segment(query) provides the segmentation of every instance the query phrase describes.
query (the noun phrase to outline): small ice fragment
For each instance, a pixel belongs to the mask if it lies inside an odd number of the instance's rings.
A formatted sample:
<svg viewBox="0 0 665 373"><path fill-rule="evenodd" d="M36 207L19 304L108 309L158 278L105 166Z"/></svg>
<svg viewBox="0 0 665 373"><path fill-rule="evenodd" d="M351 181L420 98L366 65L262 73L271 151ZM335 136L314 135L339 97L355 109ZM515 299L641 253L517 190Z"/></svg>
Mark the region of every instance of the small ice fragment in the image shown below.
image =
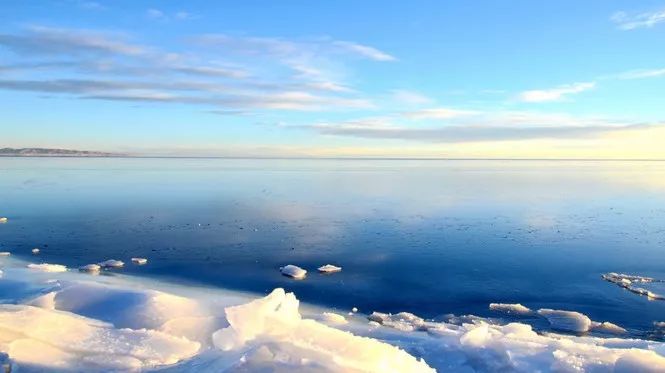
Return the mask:
<svg viewBox="0 0 665 373"><path fill-rule="evenodd" d="M546 318L549 322L552 328L565 331L575 332L579 332L581 333L586 332L590 329L592 322L589 317L579 312L548 309L539 309L537 313Z"/></svg>
<svg viewBox="0 0 665 373"><path fill-rule="evenodd" d="M323 321L327 322L331 324L335 324L342 325L347 323L347 321L345 317L341 315L335 313L329 312L324 312L322 316L323 316Z"/></svg>
<svg viewBox="0 0 665 373"><path fill-rule="evenodd" d="M101 270L101 266L97 264L90 264L86 265L79 267L79 271L82 272L95 273L100 271Z"/></svg>
<svg viewBox="0 0 665 373"><path fill-rule="evenodd" d="M358 308L354 307L353 306L352 311L353 313L357 313L358 312Z"/></svg>
<svg viewBox="0 0 665 373"><path fill-rule="evenodd" d="M532 312L529 308L524 306L521 304L514 304L494 303L489 304L489 309L495 311L502 312L510 314L529 314Z"/></svg>
<svg viewBox="0 0 665 373"><path fill-rule="evenodd" d="M280 268L280 270L283 275L291 277L295 279L303 279L306 275L307 271L297 266L293 265L287 265L285 266Z"/></svg>
<svg viewBox="0 0 665 373"><path fill-rule="evenodd" d="M27 267L31 269L39 270L45 272L63 272L67 271L67 267L63 265L55 264L41 263L43 264L28 264Z"/></svg>
<svg viewBox="0 0 665 373"><path fill-rule="evenodd" d="M8 222L8 218L6 217L0 217L0 224L3 224Z"/></svg>
<svg viewBox="0 0 665 373"><path fill-rule="evenodd" d="M131 261L135 264L140 265L144 265L146 264L148 260L145 258L140 258L134 257L136 258L131 258Z"/></svg>
<svg viewBox="0 0 665 373"><path fill-rule="evenodd" d="M318 268L318 271L324 273L332 273L341 271L342 269L343 268L339 267L329 264L327 264Z"/></svg>
<svg viewBox="0 0 665 373"><path fill-rule="evenodd" d="M40 249L38 248L34 248L30 251L34 254L38 254L40 251Z"/></svg>
<svg viewBox="0 0 665 373"><path fill-rule="evenodd" d="M12 254L9 252L3 251L5 252L0 252L0 256L8 256Z"/></svg>
<svg viewBox="0 0 665 373"><path fill-rule="evenodd" d="M627 333L626 329L623 328L617 325L610 322L603 322L601 323L597 322L593 322L592 325L591 329L595 331L598 331L606 333L617 334L622 334Z"/></svg>
<svg viewBox="0 0 665 373"><path fill-rule="evenodd" d="M117 260L111 259L97 264L99 264L99 266L107 268L119 268L124 266L124 262Z"/></svg>

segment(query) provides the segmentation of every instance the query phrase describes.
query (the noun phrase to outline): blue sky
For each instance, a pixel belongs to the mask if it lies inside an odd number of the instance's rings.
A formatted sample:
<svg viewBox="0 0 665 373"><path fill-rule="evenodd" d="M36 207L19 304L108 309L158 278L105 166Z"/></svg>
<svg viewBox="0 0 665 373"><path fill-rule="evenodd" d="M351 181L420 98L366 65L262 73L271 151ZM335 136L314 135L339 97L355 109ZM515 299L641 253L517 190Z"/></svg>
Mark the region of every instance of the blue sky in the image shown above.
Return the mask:
<svg viewBox="0 0 665 373"><path fill-rule="evenodd" d="M0 100L2 147L60 147L164 155L338 156L563 157L665 157L657 138L662 138L665 101L665 1L510 1L422 1L400 2L372 1L119 1L47 0L38 2L6 1L0 16Z"/></svg>

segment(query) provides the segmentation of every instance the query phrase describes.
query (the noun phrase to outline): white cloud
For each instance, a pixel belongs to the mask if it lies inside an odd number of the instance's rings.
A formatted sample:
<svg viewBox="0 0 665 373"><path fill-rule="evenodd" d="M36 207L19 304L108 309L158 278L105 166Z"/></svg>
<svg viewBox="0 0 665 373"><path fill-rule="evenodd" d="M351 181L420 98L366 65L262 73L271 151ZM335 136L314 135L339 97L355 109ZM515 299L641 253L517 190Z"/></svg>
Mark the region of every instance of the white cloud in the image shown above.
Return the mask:
<svg viewBox="0 0 665 373"><path fill-rule="evenodd" d="M394 61L397 59L392 56L373 47L368 46L356 43L344 41L337 41L333 43L342 48L353 52L361 56L377 61Z"/></svg>
<svg viewBox="0 0 665 373"><path fill-rule="evenodd" d="M146 12L147 17L153 19L166 19L166 14L160 10L156 9L148 9Z"/></svg>
<svg viewBox="0 0 665 373"><path fill-rule="evenodd" d="M624 79L628 80L633 79L638 79L658 77L665 76L665 68L661 69L647 69L635 70L622 73L618 75L618 79Z"/></svg>
<svg viewBox="0 0 665 373"><path fill-rule="evenodd" d="M523 92L519 96L521 101L528 102L545 102L561 100L563 98L567 95L580 93L594 88L596 84L595 82L582 82L580 83L575 83L566 85L562 85L555 88L542 90L531 90Z"/></svg>
<svg viewBox="0 0 665 373"><path fill-rule="evenodd" d="M430 104L434 102L434 100L418 92L407 90L392 90L392 98L400 104L403 105L425 105Z"/></svg>
<svg viewBox="0 0 665 373"><path fill-rule="evenodd" d="M431 108L420 110L407 112L403 113L403 116L410 119L420 120L421 119L450 119L473 115L478 113L475 111L463 110L447 108Z"/></svg>
<svg viewBox="0 0 665 373"><path fill-rule="evenodd" d="M625 12L618 12L612 15L611 19L621 30L632 30L640 28L650 28L662 22L665 22L665 9L657 11L635 14L629 14Z"/></svg>

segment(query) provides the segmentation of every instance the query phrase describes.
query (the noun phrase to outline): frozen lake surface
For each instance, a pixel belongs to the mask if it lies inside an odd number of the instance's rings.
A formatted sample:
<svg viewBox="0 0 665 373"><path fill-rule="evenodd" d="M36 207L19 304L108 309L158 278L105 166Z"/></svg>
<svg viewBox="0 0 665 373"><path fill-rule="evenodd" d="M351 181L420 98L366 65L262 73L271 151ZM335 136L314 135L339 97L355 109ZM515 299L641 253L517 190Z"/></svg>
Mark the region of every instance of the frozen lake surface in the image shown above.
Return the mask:
<svg viewBox="0 0 665 373"><path fill-rule="evenodd" d="M35 263L57 263L72 268L116 258L126 265L114 271L184 284L195 284L265 294L279 287L294 292L301 301L345 313L355 306L363 313L407 311L425 318L470 314L486 317L513 317L490 309L489 303L520 304L532 310L545 309L577 311L596 321L610 322L628 330L631 335L659 339L652 332L655 322L664 321L665 301L649 299L600 278L605 273L614 272L665 280L665 162L563 161L303 160L182 159L124 159L0 158L0 215L10 219L0 226L0 250ZM290 263L308 271L303 281L283 276L278 269ZM316 269L325 264L343 267L343 272L321 274ZM146 265L136 265L131 258L148 258ZM657 291L662 283L646 284Z"/></svg>

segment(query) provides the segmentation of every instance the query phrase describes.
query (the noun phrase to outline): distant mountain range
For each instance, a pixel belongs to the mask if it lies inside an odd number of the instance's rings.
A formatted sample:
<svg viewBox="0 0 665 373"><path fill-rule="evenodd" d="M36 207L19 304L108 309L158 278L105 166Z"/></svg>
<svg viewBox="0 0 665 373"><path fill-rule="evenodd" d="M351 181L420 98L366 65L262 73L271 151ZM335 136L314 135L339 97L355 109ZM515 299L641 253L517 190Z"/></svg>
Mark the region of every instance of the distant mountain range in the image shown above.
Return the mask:
<svg viewBox="0 0 665 373"><path fill-rule="evenodd" d="M123 156L123 154L92 151L87 151L63 149L41 148L0 148L0 157L4 156L8 157L12 156L17 157L112 157Z"/></svg>

